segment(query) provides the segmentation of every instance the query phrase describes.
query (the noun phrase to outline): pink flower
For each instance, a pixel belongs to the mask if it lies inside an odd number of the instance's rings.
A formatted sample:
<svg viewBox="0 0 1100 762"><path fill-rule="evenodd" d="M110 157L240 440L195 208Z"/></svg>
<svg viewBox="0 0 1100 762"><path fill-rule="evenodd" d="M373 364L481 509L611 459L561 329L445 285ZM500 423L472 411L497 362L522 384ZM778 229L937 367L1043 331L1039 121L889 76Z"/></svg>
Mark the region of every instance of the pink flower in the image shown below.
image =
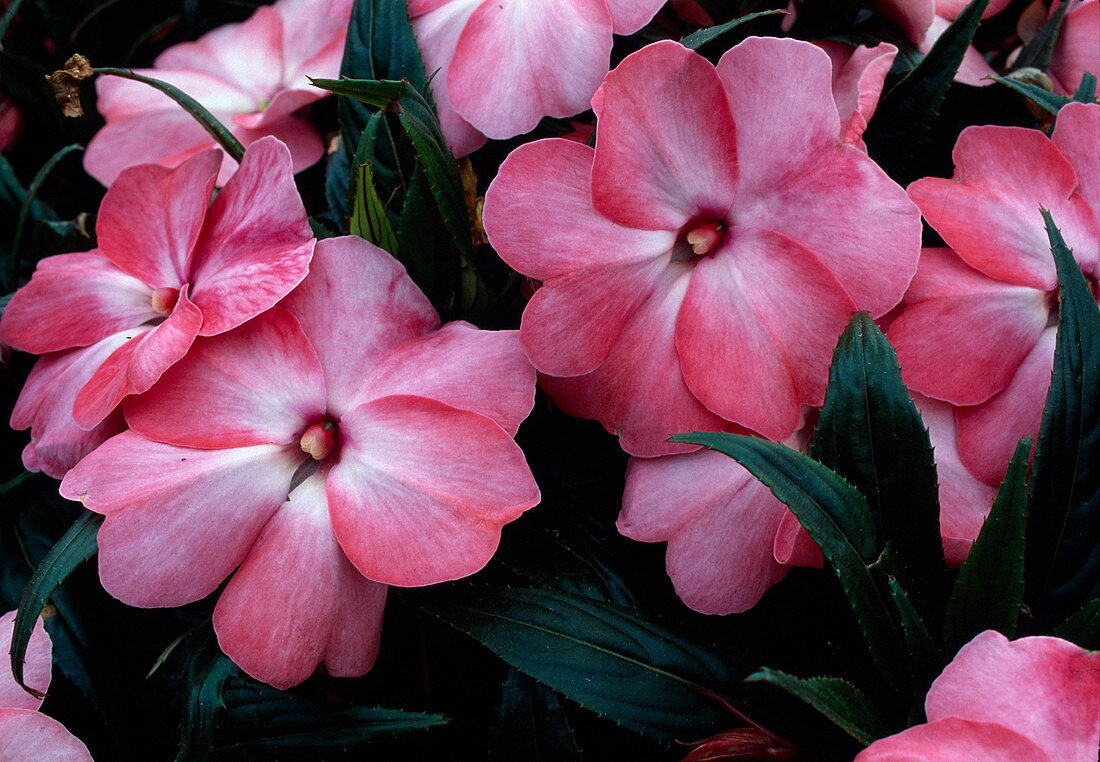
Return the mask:
<svg viewBox="0 0 1100 762"><path fill-rule="evenodd" d="M1075 3L1065 17L1049 63L1049 72L1057 93L1071 96L1080 84L1084 71L1100 76L1100 0L1068 0Z"/></svg>
<svg viewBox="0 0 1100 762"><path fill-rule="evenodd" d="M896 348L906 385L926 395L961 406L956 412L960 453L968 468L989 485L999 484L1018 439L1037 433L1050 379L1057 321L1057 277L1039 206L1047 207L1084 273L1094 281L1100 273L1100 230L1096 224L1100 203L1100 159L1094 149L1100 139L1100 105L1071 104L1062 109L1052 140L1036 130L993 126L970 127L960 135L953 154L956 169L954 179L923 178L908 188L930 224L952 249L924 249L915 279L905 297L905 309L889 328L888 337Z"/></svg>
<svg viewBox="0 0 1100 762"><path fill-rule="evenodd" d="M531 131L543 116L568 117L583 111L608 70L613 34L630 34L645 25L663 5L664 0L516 0L507 4L488 0L409 0L409 16L429 74L438 71L431 84L444 136L457 157L479 148L487 137L499 140Z"/></svg>
<svg viewBox="0 0 1100 762"><path fill-rule="evenodd" d="M56 762L91 762L91 757L85 745L66 730L60 722L38 711L43 701L19 686L12 674L8 657L12 640L14 620L16 612L12 611L0 617L0 641L3 658L0 662L0 760L50 760ZM42 624L38 618L27 646L24 667L24 683L43 695L51 683L51 641Z"/></svg>
<svg viewBox="0 0 1100 762"><path fill-rule="evenodd" d="M1011 760L1015 762L1095 762L1100 741L1100 655L1055 637L1026 637L1011 642L997 631L986 630L962 648L929 689L925 704L928 722L873 743L856 757L856 762L948 762L959 760Z"/></svg>
<svg viewBox="0 0 1100 762"><path fill-rule="evenodd" d="M832 90L832 68L828 56L813 45L793 40L750 38L725 54L717 67L673 41L653 44L627 58L605 81L592 101L600 121L596 149L559 139L532 142L512 152L487 192L484 219L490 241L510 266L545 283L524 310L521 335L526 353L544 376L543 385L567 413L600 420L632 455L651 456L691 449L664 441L674 432L721 429L732 421L780 442L795 432L803 405L821 405L833 346L852 312L862 308L881 316L899 300L915 270L920 235L918 213L902 192L863 152L838 140L842 128Z"/></svg>
<svg viewBox="0 0 1100 762"><path fill-rule="evenodd" d="M864 46L855 47L843 43L828 41L814 43L828 54L832 65L832 87L837 108L841 121L841 139L867 152L862 137L875 110L887 76L898 52L896 47L888 43L881 43L872 48Z"/></svg>
<svg viewBox="0 0 1100 762"><path fill-rule="evenodd" d="M29 283L12 297L0 320L0 339L21 350L42 355L13 411L12 426L32 429L32 440L24 454L24 465L60 477L92 448L121 429L121 416L112 413L124 397L148 391L166 369L183 357L196 337L226 332L273 306L303 279L315 244L292 177L289 151L274 138L265 138L248 148L241 166L211 204L210 199L221 162L220 151L206 150L172 170L149 164L126 170L105 194L96 224L99 249L43 259Z"/></svg>
<svg viewBox="0 0 1100 762"><path fill-rule="evenodd" d="M126 401L126 418L132 429L108 441L68 472L60 492L107 516L98 535L101 582L109 593L136 606L176 606L208 596L237 568L214 609L214 625L222 649L250 675L283 689L306 679L321 661L334 676L359 676L373 666L387 585L420 586L473 574L489 560L499 542L501 527L538 502L539 492L513 435L534 403L534 371L525 359L515 331L487 332L458 321L439 328L438 315L395 260L361 239L350 237L319 241L309 276L282 304L232 332L200 340L149 394Z"/></svg>
<svg viewBox="0 0 1100 762"><path fill-rule="evenodd" d="M15 143L23 132L23 121L22 113L12 100L0 92L0 153L8 151Z"/></svg>
<svg viewBox="0 0 1100 762"><path fill-rule="evenodd" d="M290 147L295 173L316 163L323 155L323 142L314 128L296 114L301 108L325 96L326 92L311 86L307 76L335 78L339 72L351 6L347 0L279 0L272 7L261 6L246 22L219 27L195 41L171 46L157 57L153 68L135 71L170 83L200 102L246 146L266 135L276 136ZM97 107L107 123L89 143L83 162L87 172L105 185L110 185L123 169L147 162L172 167L217 143L202 127L170 98L144 84L119 78L101 77L96 81ZM224 185L237 165L224 151L217 186Z"/></svg>

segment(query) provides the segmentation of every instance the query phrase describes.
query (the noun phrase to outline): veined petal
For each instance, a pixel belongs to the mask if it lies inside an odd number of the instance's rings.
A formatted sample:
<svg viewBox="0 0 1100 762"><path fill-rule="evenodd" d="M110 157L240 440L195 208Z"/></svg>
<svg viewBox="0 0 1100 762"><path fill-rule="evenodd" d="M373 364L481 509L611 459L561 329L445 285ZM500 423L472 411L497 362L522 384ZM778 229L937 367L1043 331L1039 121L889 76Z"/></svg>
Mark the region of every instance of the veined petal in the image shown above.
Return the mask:
<svg viewBox="0 0 1100 762"><path fill-rule="evenodd" d="M832 63L833 95L842 124L841 129L841 140L867 152L861 137L877 106L886 76L889 72L898 51L896 47L888 43L881 43L873 47L859 46L854 48L844 43L823 41L814 43L828 54Z"/></svg>
<svg viewBox="0 0 1100 762"><path fill-rule="evenodd" d="M664 0L606 0L607 7L613 22L614 34L627 35L637 31L651 20L664 4Z"/></svg>
<svg viewBox="0 0 1100 762"><path fill-rule="evenodd" d="M1100 151L1095 150L1100 141L1100 104L1071 103L1059 110L1057 122L1051 137L1054 143L1075 169L1078 180L1078 191L1092 208L1095 219L1100 223ZM1094 15L1100 16L1100 2L1093 3ZM1079 255L1078 260L1084 265L1090 264ZM1100 18L1094 27L1100 32Z"/></svg>
<svg viewBox="0 0 1100 762"><path fill-rule="evenodd" d="M773 546L773 551L776 561L783 565L819 568L823 567L823 556L820 549L792 512L788 509L780 521Z"/></svg>
<svg viewBox="0 0 1100 762"><path fill-rule="evenodd" d="M1049 63L1049 70L1057 92L1068 96L1073 94L1080 85L1084 72L1100 73L1100 51L1095 43L1100 29L1100 3L1084 0L1066 14Z"/></svg>
<svg viewBox="0 0 1100 762"><path fill-rule="evenodd" d="M129 430L104 443L68 473L59 488L64 497L82 502L88 509L107 516L98 533L100 577L106 591L128 604L143 607L179 606L209 595L242 560L271 516L286 499L291 479L303 456L296 448L268 445L220 450L199 450L152 442Z"/></svg>
<svg viewBox="0 0 1100 762"><path fill-rule="evenodd" d="M986 722L976 722L955 717L950 717L937 721L915 726L899 733L876 741L857 755L855 762L961 762L965 760L1011 760L1015 762L1056 762L1028 738L1001 724Z"/></svg>
<svg viewBox="0 0 1100 762"><path fill-rule="evenodd" d="M0 759L23 760L38 760L44 762L93 762L85 745L56 720L39 712L18 708L0 708Z"/></svg>
<svg viewBox="0 0 1100 762"><path fill-rule="evenodd" d="M250 676L284 690L305 680L329 653L339 654L337 675L358 676L371 669L378 649L386 587L363 578L347 559L336 540L329 517L324 476L318 472L299 485L266 524L219 599L212 618L221 649Z"/></svg>
<svg viewBox="0 0 1100 762"><path fill-rule="evenodd" d="M592 176L592 201L601 214L621 225L650 230L677 230L698 217L722 217L733 202L738 176L739 139L720 78L707 60L676 42L662 40L634 53L608 74L600 90L602 104Z"/></svg>
<svg viewBox="0 0 1100 762"><path fill-rule="evenodd" d="M285 144L291 153L292 171L297 173L311 166L321 159L324 154L324 144L316 129L307 121L295 115L288 115L277 121L255 128L240 127L235 129L235 133L246 149L254 143L268 137L274 138ZM225 186L239 166L225 153L218 184Z"/></svg>
<svg viewBox="0 0 1100 762"><path fill-rule="evenodd" d="M328 477L329 508L338 541L357 569L370 580L404 586L418 586L464 577L484 567L499 543L501 527L539 502L539 492L521 451L507 433L488 418L423 398L398 396L369 401L343 416L340 425L341 455Z"/></svg>
<svg viewBox="0 0 1100 762"><path fill-rule="evenodd" d="M35 621L25 652L23 676L26 686L45 694L51 681L51 662L52 643L44 628L41 617ZM27 691L16 683L10 667L10 659L5 658L0 666L0 707L7 709L16 709L37 710L43 701ZM10 652L16 611L11 611L0 617L0 653L6 655Z"/></svg>

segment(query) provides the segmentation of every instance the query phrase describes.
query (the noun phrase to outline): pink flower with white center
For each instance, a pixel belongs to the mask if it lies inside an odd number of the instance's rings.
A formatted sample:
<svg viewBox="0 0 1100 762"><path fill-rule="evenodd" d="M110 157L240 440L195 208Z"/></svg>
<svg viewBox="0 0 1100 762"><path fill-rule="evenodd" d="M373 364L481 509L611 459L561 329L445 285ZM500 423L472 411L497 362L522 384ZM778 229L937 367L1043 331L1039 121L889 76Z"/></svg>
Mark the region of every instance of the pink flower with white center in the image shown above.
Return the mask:
<svg viewBox="0 0 1100 762"><path fill-rule="evenodd" d="M97 444L121 430L121 416L115 411L122 398L149 390L165 370L184 356L197 336L212 336L232 329L273 306L305 278L315 242L292 176L290 153L274 138L263 138L247 149L240 168L210 203L221 160L220 151L206 150L173 169L148 164L125 171L106 193L95 225L99 249L41 260L30 282L14 295L0 319L0 340L24 351L42 355L13 410L12 426L32 429L32 440L24 454L24 465L59 478Z"/></svg>
<svg viewBox="0 0 1100 762"><path fill-rule="evenodd" d="M952 249L925 249L902 311L887 333L897 351L906 385L928 396L955 404L959 446L966 467L988 484L999 485L1019 438L1037 434L1050 378L1056 337L1058 288L1055 266L1039 207L1047 207L1087 278L1095 282L1100 272L1100 155L1100 105L1071 104L1062 109L1052 140L1036 130L992 126L970 127L961 133L953 153L956 170L953 179L923 178L908 188L929 223Z"/></svg>
<svg viewBox="0 0 1100 762"><path fill-rule="evenodd" d="M10 649L16 612L12 611L0 617L0 653L4 654L0 667L0 760L49 760L53 762L91 762L91 757L85 745L70 733L60 722L38 711L43 700L23 689L15 680L7 657ZM41 622L38 618L26 648L24 667L24 682L29 687L45 695L51 681L51 659L52 643Z"/></svg>
<svg viewBox="0 0 1100 762"><path fill-rule="evenodd" d="M1073 94L1081 82L1083 73L1088 72L1100 78L1100 0L1069 0L1072 4L1063 21L1049 64L1049 73L1057 93L1069 96Z"/></svg>
<svg viewBox="0 0 1100 762"><path fill-rule="evenodd" d="M995 631L987 629L962 648L930 688L924 704L928 722L872 743L856 757L856 762L957 762L963 760L1011 760L1015 762L1095 762L1100 741L1100 654L1055 637L1027 637L1012 641Z"/></svg>
<svg viewBox="0 0 1100 762"><path fill-rule="evenodd" d="M302 108L328 94L312 86L308 78L338 77L352 2L348 0L279 0L271 6L261 6L247 21L219 27L194 42L176 44L159 55L152 69L139 69L135 72L168 82L200 102L246 146L265 136L276 136L290 148L295 173L315 164L324 154L323 141L314 128L296 113ZM89 143L83 160L86 171L106 186L111 184L123 169L148 162L172 168L192 156L217 144L201 125L169 97L140 82L113 77L99 77L96 82L97 108L107 123ZM216 185L223 186L236 168L236 162L220 150L222 163Z"/></svg>
<svg viewBox="0 0 1100 762"><path fill-rule="evenodd" d="M721 429L732 421L780 442L796 431L803 405L821 405L833 346L852 313L861 308L880 316L898 302L913 274L919 250L919 213L903 192L860 150L842 142L829 57L814 45L793 40L750 38L726 53L716 67L675 42L655 43L628 57L608 77L592 101L600 121L596 149L556 138L523 145L508 157L486 194L484 220L489 239L507 263L543 283L524 311L521 335L527 355L544 375L543 386L566 412L599 420L632 455L651 456L694 449L665 442L673 432Z"/></svg>
<svg viewBox="0 0 1100 762"><path fill-rule="evenodd" d="M106 442L68 473L60 492L106 517L98 535L100 576L106 590L124 602L143 607L181 605L209 595L237 568L216 605L213 620L221 648L249 674L282 689L300 683L323 661L331 675L358 676L371 668L376 654L387 585L420 586L463 577L479 570L495 552L502 527L539 502L539 491L513 436L534 402L534 371L523 354L516 331L486 332L459 321L440 327L436 312L396 261L360 238L348 237L319 241L309 276L282 304L232 332L199 340L148 394L128 400L124 410L131 429Z"/></svg>
<svg viewBox="0 0 1100 762"><path fill-rule="evenodd" d="M487 138L503 139L531 131L544 116L568 117L588 109L589 101L609 68L613 34L631 34L647 24L665 0L408 0L409 15L428 73L437 72L430 83L444 135L455 156L464 156L481 146Z"/></svg>

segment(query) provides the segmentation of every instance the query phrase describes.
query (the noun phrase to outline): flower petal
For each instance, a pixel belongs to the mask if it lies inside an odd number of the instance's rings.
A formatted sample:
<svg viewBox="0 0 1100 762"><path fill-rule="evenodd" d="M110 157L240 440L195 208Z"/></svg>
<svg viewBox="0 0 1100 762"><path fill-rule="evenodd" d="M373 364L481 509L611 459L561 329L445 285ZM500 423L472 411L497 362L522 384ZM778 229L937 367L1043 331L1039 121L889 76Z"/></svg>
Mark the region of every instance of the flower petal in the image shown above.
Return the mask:
<svg viewBox="0 0 1100 762"><path fill-rule="evenodd" d="M10 653L13 634L16 611L11 611L0 617L0 651L5 657L0 665L0 708L37 710L43 701L27 691L16 683L10 667L11 660L6 656ZM41 616L35 621L25 652L23 676L24 682L27 686L41 693L45 693L51 681L51 662L52 643L44 628Z"/></svg>
<svg viewBox="0 0 1100 762"><path fill-rule="evenodd" d="M15 708L0 708L0 759L21 760L37 760L41 762L93 762L85 744L74 736L58 721L37 711Z"/></svg>
<svg viewBox="0 0 1100 762"><path fill-rule="evenodd" d="M1074 168L1079 182L1078 190L1092 208L1095 220L1100 221L1100 153L1095 149L1100 140L1100 104L1069 103L1059 111L1056 125L1051 139ZM1100 3L1093 3L1095 15L1100 15ZM1100 19L1096 26L1100 30Z"/></svg>
<svg viewBox="0 0 1100 762"><path fill-rule="evenodd" d="M843 141L866 151L861 137L874 113L887 75L898 52L896 47L888 43L881 43L873 47L861 46L853 48L848 44L826 41L814 42L829 55L832 65L833 79L832 86L834 98L842 124L841 137Z"/></svg>
<svg viewBox="0 0 1100 762"><path fill-rule="evenodd" d="M1100 51L1095 43L1100 32L1100 4L1084 0L1066 14L1049 63L1049 69L1056 91L1070 97L1080 85L1084 72L1100 73Z"/></svg>
<svg viewBox="0 0 1100 762"><path fill-rule="evenodd" d="M1015 762L1055 762L1042 749L1027 738L1001 724L971 721L954 717L950 717L935 722L914 726L902 732L876 741L857 755L855 762L967 762L979 760L1011 760Z"/></svg>
<svg viewBox="0 0 1100 762"><path fill-rule="evenodd" d="M628 35L637 31L651 20L664 4L664 0L606 0L607 7L611 15L615 34Z"/></svg>

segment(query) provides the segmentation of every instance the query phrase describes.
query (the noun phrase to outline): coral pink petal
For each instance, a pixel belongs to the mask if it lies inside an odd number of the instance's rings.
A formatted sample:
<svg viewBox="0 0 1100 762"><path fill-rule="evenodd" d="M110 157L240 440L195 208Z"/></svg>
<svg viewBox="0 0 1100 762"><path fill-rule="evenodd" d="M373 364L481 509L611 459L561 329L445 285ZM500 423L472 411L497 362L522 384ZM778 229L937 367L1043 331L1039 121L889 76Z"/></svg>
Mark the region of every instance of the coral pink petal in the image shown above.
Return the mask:
<svg viewBox="0 0 1100 762"><path fill-rule="evenodd" d="M879 317L900 301L916 269L920 253L921 227L919 211L906 195L868 156L851 146L837 146L835 135L830 146L796 177L760 190L758 197L741 199L732 211L733 224L773 231L800 243L834 274L857 306Z"/></svg>
<svg viewBox="0 0 1100 762"><path fill-rule="evenodd" d="M840 122L832 90L832 68L828 55L811 43L788 39L750 37L723 55L717 66L737 129L737 152L741 162L738 190L738 204L770 194L775 188L781 188L836 151ZM805 215L819 224L817 214Z"/></svg>
<svg viewBox="0 0 1100 762"><path fill-rule="evenodd" d="M40 712L17 708L0 708L0 759L11 760L34 760L38 762L92 762L92 758L85 745L68 731L60 722Z"/></svg>
<svg viewBox="0 0 1100 762"><path fill-rule="evenodd" d="M608 69L611 47L611 21L605 0L541 0L537 3L482 2L470 15L458 39L446 76L448 95L456 113L489 138L502 139L531 131L543 116L567 117L588 109L590 98ZM493 76L485 77L485 61L493 61Z"/></svg>
<svg viewBox="0 0 1100 762"><path fill-rule="evenodd" d="M363 575L378 582L406 586L419 586L467 576L484 567L499 543L501 526L539 502L539 493L520 449L504 430L485 417L420 397L395 396L367 402L344 416L340 422L341 455L328 477L329 505L336 536L353 564ZM484 479L486 473L496 474L493 480Z"/></svg>
<svg viewBox="0 0 1100 762"><path fill-rule="evenodd" d="M1100 3L1085 0L1069 11L1066 15L1049 63L1049 70L1057 91L1064 95L1072 95L1080 85L1084 72L1090 72L1096 75L1100 70L1100 47L1096 43L1100 33Z"/></svg>
<svg viewBox="0 0 1100 762"><path fill-rule="evenodd" d="M967 0L935 0L935 5L936 15L951 20L955 19L968 5ZM983 19L988 18L998 13L1008 6L1011 0L991 0L982 16Z"/></svg>
<svg viewBox="0 0 1100 762"><path fill-rule="evenodd" d="M1079 184L1078 190L1092 208L1095 219L1100 221L1100 152L1095 148L1100 142L1100 104L1070 103L1059 110L1057 122L1052 135L1052 140L1076 171ZM1092 4L1100 13L1100 2Z"/></svg>
<svg viewBox="0 0 1100 762"><path fill-rule="evenodd" d="M363 381L383 357L402 344L437 329L439 318L430 303L409 277L401 264L387 253L358 237L350 236L318 241L309 276L283 303L297 318L319 357L324 370L329 413L338 417L356 405L361 395ZM348 315L356 315L355 321L347 319Z"/></svg>
<svg viewBox="0 0 1100 762"><path fill-rule="evenodd" d="M329 518L324 476L316 474L297 487L266 525L219 599L212 618L221 649L250 676L283 690L308 678L330 650L342 654L357 651L357 664L343 659L344 676L359 676L370 669L377 654L386 587L363 578L348 561L335 538Z"/></svg>
<svg viewBox="0 0 1100 762"><path fill-rule="evenodd" d="M221 158L220 151L210 150L196 155L174 169L148 165L134 167L124 172L109 188L100 207L96 225L98 244L102 253L125 272L153 287L177 287L187 282L193 256L203 225Z"/></svg>
<svg viewBox="0 0 1100 762"><path fill-rule="evenodd" d="M854 762L969 762L1002 760L1016 762L1055 762L1041 748L1027 738L1001 724L970 721L953 716L939 721L915 726L897 734L876 741L857 755Z"/></svg>
<svg viewBox="0 0 1100 762"><path fill-rule="evenodd" d="M890 326L888 336L896 351L906 385L926 395L961 405L974 405L985 401L1005 387L1047 326L1049 310L1045 293L1032 288L1007 284L984 277L949 252L942 256L926 250L911 292L925 298L908 304Z"/></svg>
<svg viewBox="0 0 1100 762"><path fill-rule="evenodd" d="M314 242L303 205L293 179L290 153L284 144L271 137L254 142L246 151L241 166L218 195L211 207L207 225L197 250L192 271L192 300L203 314L202 335L209 336L229 330L271 307L293 289L305 277L313 251Z"/></svg>
<svg viewBox="0 0 1100 762"><path fill-rule="evenodd" d="M951 716L978 722L997 723L1011 728L1041 747L1052 760L1092 760L1100 743L1100 653L1087 651L1072 643L1053 637L1027 637L1011 642L997 631L986 630L963 647L930 688L924 705L931 724Z"/></svg>
<svg viewBox="0 0 1100 762"><path fill-rule="evenodd" d="M668 264L666 255L652 260L589 269L548 281L536 292L524 311L521 330L524 349L541 372L556 376L575 376L591 372L604 362L622 331L639 307L654 293Z"/></svg>
<svg viewBox="0 0 1100 762"><path fill-rule="evenodd" d="M151 306L152 289L143 282L124 272L96 251L50 257L40 261L31 281L12 296L0 319L0 340L22 350L36 354L92 344L118 331L135 327L160 316Z"/></svg>
<svg viewBox="0 0 1100 762"><path fill-rule="evenodd" d="M592 175L592 199L600 213L620 225L650 230L676 230L698 217L721 218L733 202L738 175L738 139L722 85L711 63L676 42L664 41L650 45L625 59L606 79L600 89L602 103Z"/></svg>
<svg viewBox="0 0 1100 762"><path fill-rule="evenodd" d="M983 405L959 408L956 412L959 445L962 461L972 473L987 484L999 485L1004 476L1018 441L1025 436L1037 437L1040 426L1042 413L1050 383L1057 332L1052 328L1043 332L1005 389Z"/></svg>
<svg viewBox="0 0 1100 762"><path fill-rule="evenodd" d="M616 525L624 536L648 542L667 541L666 569L679 597L691 608L705 614L740 613L752 607L769 587L783 578L788 570L774 560L772 545L778 524L786 509L767 488L733 460L718 452L702 451L652 459L632 458L628 470L622 510Z"/></svg>
<svg viewBox="0 0 1100 762"><path fill-rule="evenodd" d="M0 617L0 653L4 657L0 666L0 708L36 710L41 706L43 700L33 695L17 684L12 673L8 656L12 640L16 611L11 611ZM26 646L23 675L24 683L29 687L41 693L46 693L51 680L51 657L52 645L40 617L35 622L28 642Z"/></svg>
<svg viewBox="0 0 1100 762"><path fill-rule="evenodd" d="M209 595L242 560L270 517L286 499L292 475L304 456L299 450L270 445L221 450L199 450L156 443L128 430L106 442L68 473L59 488L64 497L82 501L88 509L107 516L98 534L100 578L107 592L128 604L143 607L179 606Z"/></svg>
<svg viewBox="0 0 1100 762"><path fill-rule="evenodd" d="M369 378L364 380L363 400L395 395L411 395L433 399L459 409L471 411L491 419L513 436L534 405L535 371L525 354L517 331L483 331L465 322L455 321L435 333L412 339L386 355L378 364Z"/></svg>
<svg viewBox="0 0 1100 762"><path fill-rule="evenodd" d="M635 312L602 365L590 374L569 378L541 377L540 384L563 410L572 415L599 420L608 431L620 437L620 444L629 454L647 457L694 450L693 446L667 443L672 434L693 431L719 431L727 427L727 422L704 407L692 394L684 383L675 337L676 318L688 287L690 267L675 264L664 271L663 282Z"/></svg>
<svg viewBox="0 0 1100 762"><path fill-rule="evenodd" d="M832 85L834 98L842 124L841 139L865 151L861 137L877 106L886 76L889 72L898 51L896 47L888 43L882 43L874 47L859 46L853 49L849 44L825 41L814 43L828 54L832 63L833 81Z"/></svg>
<svg viewBox="0 0 1100 762"><path fill-rule="evenodd" d="M216 147L216 143L195 119L181 109L149 113L136 113L116 118L99 130L88 144L84 159L84 169L104 186L112 186L122 171L141 163L156 164L172 168L200 152Z"/></svg>
<svg viewBox="0 0 1100 762"><path fill-rule="evenodd" d="M776 532L773 550L776 561L783 565L819 568L823 567L823 556L820 549L793 513L787 510L780 521L779 526Z"/></svg>
<svg viewBox="0 0 1100 762"><path fill-rule="evenodd" d="M954 77L955 82L978 87L983 87L994 83L990 77L996 73L989 65L975 47L969 46L966 50ZM951 19L941 15L937 6L937 13L923 38L919 43L918 48L922 54L927 54L951 24Z"/></svg>
<svg viewBox="0 0 1100 762"><path fill-rule="evenodd" d="M962 462L958 448L954 410L953 406L916 394L911 394L930 435L939 483L940 529L948 566L956 567L961 565L991 508L997 489L977 479Z"/></svg>
<svg viewBox="0 0 1100 762"><path fill-rule="evenodd" d="M292 444L310 424L318 422L325 412L325 386L320 362L293 315L276 307L230 333L197 340L186 356L167 372L152 391L127 401L124 408L129 426L146 438L179 446L214 449L262 444Z"/></svg>
<svg viewBox="0 0 1100 762"><path fill-rule="evenodd" d="M1048 291L1056 286L1056 275L1040 207L1048 208L1070 248L1085 261L1094 261L1100 241L1100 233L1084 198L1073 193L1078 181L1071 165L1050 140L1039 131L1013 127L980 126L966 128L960 135L953 152L955 171L954 179L924 178L909 185L909 194L930 224L967 263L993 278Z"/></svg>
<svg viewBox="0 0 1100 762"><path fill-rule="evenodd" d="M95 372L77 395L73 407L73 416L78 426L91 428L101 422L127 395L143 393L152 387L165 371L185 355L199 332L202 316L197 309L187 298L186 293L181 292L171 314L163 323L141 333L134 332Z"/></svg>
<svg viewBox="0 0 1100 762"><path fill-rule="evenodd" d="M321 159L324 154L324 143L314 127L302 118L293 115L287 116L276 122L256 129L240 128L235 131L245 148L266 137L272 137L284 143L290 151L293 172L297 173L311 166ZM221 174L219 174L219 185L226 185L238 165L226 154L224 158Z"/></svg>
<svg viewBox="0 0 1100 762"><path fill-rule="evenodd" d="M788 238L763 231L732 231L730 242L714 256L699 260L676 324L676 344L685 381L695 396L712 412L778 441L787 438L801 424L801 405L822 403L833 347L855 308L833 276L809 252Z"/></svg>
<svg viewBox="0 0 1100 762"><path fill-rule="evenodd" d="M11 426L16 429L31 428L31 441L23 451L23 462L28 470L41 471L59 480L80 460L100 444L126 427L120 410L116 410L90 430L79 428L72 416L73 403L78 393L99 366L120 346L126 342L125 334L117 334L89 347L49 354L39 358L24 384L12 413Z"/></svg>
<svg viewBox="0 0 1100 762"><path fill-rule="evenodd" d="M638 30L650 21L664 4L664 0L605 0L612 19L614 34L627 35Z"/></svg>
<svg viewBox="0 0 1100 762"><path fill-rule="evenodd" d="M672 250L677 234L666 231L652 231L620 226L603 216L593 207L591 179L594 151L587 146L564 139L548 139L522 145L507 157L486 193L484 211L484 225L490 241L504 260L519 272L543 280L587 269L651 259Z"/></svg>

